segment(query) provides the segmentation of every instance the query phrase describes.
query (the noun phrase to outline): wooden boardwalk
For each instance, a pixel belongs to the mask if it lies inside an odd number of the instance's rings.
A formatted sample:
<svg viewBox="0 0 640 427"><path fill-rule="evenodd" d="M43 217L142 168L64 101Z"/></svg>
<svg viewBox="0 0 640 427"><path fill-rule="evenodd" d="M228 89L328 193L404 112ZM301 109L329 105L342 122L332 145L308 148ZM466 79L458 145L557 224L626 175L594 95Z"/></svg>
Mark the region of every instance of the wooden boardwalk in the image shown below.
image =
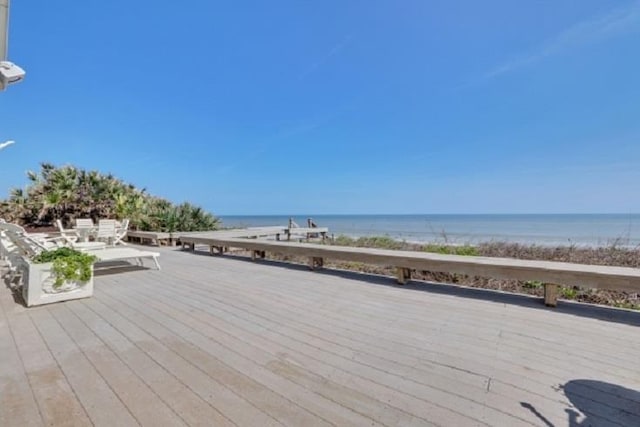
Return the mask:
<svg viewBox="0 0 640 427"><path fill-rule="evenodd" d="M0 426L80 425L117 426L141 425L262 426L407 426L430 425L455 426L588 426L640 426L640 314L562 303L556 310L546 309L536 299L422 283L397 288L390 279L339 272L312 272L307 269L229 257L212 257L161 247L163 271L137 270L96 277L94 298L27 309L14 302L7 288L0 289Z"/></svg>

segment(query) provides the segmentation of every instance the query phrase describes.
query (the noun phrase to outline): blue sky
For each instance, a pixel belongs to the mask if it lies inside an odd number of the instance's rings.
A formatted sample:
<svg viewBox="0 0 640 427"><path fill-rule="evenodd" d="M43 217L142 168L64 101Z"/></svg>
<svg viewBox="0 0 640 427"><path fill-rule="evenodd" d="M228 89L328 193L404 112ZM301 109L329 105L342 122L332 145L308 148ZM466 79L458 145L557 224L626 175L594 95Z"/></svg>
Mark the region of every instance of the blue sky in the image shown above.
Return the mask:
<svg viewBox="0 0 640 427"><path fill-rule="evenodd" d="M189 200L221 214L640 212L640 1L577 0L497 1L368 0L191 2L88 0L60 2L12 2L9 58L27 70L27 80L0 93L0 142L13 138L17 143L0 151L0 196L26 183L25 172L45 161L110 172L173 201Z"/></svg>

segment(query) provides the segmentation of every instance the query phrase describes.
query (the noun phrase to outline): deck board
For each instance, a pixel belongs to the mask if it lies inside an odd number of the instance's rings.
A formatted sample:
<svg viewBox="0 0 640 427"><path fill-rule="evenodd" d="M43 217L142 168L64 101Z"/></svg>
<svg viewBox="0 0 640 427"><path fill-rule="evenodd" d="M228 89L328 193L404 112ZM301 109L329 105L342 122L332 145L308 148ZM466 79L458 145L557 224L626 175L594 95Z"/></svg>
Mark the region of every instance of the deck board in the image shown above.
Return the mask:
<svg viewBox="0 0 640 427"><path fill-rule="evenodd" d="M443 414L438 423L453 422L457 425L474 425L476 420L465 420L464 414L456 413L456 404L451 401L451 397L439 389L408 381L404 378L395 376L386 371L385 368L392 369L394 365L379 363L379 367L372 375L373 369L361 363L355 364L350 361L350 357L341 357L332 352L325 351L323 343L311 345L301 340L296 340L263 326L267 320L259 319L254 324L245 323L245 329L235 328L230 323L223 323L214 331L208 330L209 337L227 342L230 346L234 344L231 337L241 336L253 331L247 338L254 349L238 347L240 351L246 352L267 351L272 358L278 359L275 363L269 362L271 369L290 374L293 381L297 382L300 376L309 376L302 367L312 367L313 371L325 377L332 376L332 381L323 381L323 388L320 392L342 387L346 389L346 384L357 385L357 389L365 389L376 392L379 399L377 405L381 407L386 400L400 406L412 400L433 418L437 410ZM206 318L206 322L196 322L176 313L186 322L194 324L194 328L202 330L208 325L214 325L215 318ZM421 392L431 397L422 402L415 394ZM167 303L172 300L168 300L160 309L173 311ZM402 391L412 388L421 390L410 393ZM315 344L311 336L306 336L306 341ZM381 378L376 382L369 380L372 376ZM483 411L484 407L475 407L476 412ZM250 314L245 312L240 317L250 317ZM467 401L468 405L473 406L476 401ZM335 382L335 386L327 389L326 384L331 385ZM390 408L399 412L401 408ZM483 394L481 388L477 388L478 392ZM207 307L202 307L204 313ZM284 327L281 324L275 327Z"/></svg>
<svg viewBox="0 0 640 427"><path fill-rule="evenodd" d="M408 362L404 369L399 371L399 375L410 375L414 377L425 377L429 379L428 382L430 385L439 384L441 388L449 386L454 386L456 390L462 389L461 384L452 383L452 376L460 376L460 371L452 371L448 372L448 375L442 376L443 375L437 376L433 371L429 372L421 372L411 368L410 362ZM369 358L368 362L378 367L385 366L392 370L397 367L395 360L385 360L368 355ZM474 375L474 384L477 388L474 396L478 396L477 390L483 392L486 387L487 376ZM299 341L289 345L290 350L292 347L303 348L306 343L315 341L311 333L307 333L306 335L302 334ZM204 302L204 294L198 293L198 301L190 303L193 307L204 304L201 308L205 310L207 306L215 307L214 301L210 300ZM331 345L326 340L318 343L318 347L314 349L308 350L308 354L317 354ZM181 297L179 294L175 294L166 300L167 304L177 305ZM221 305L221 309L230 312L229 308L233 301L226 301ZM361 351L357 356L353 356L347 353L345 357L357 357L362 360L366 360L368 356L362 356ZM290 324L300 323L299 318L302 313L297 313L298 317L290 319ZM522 383L522 375L527 372L523 369L516 378L518 382ZM513 387L505 393L503 397L513 396L514 389ZM247 313L242 313L235 318L242 319L250 317ZM255 324L265 324L266 320L264 317L257 320ZM276 326L279 330L286 326L287 322L286 321ZM406 353L404 351L399 349L395 354L400 356ZM264 330L259 332L261 336L268 336ZM253 342L259 341L259 337L254 337ZM231 287L225 285L224 289L230 289ZM333 332L328 333L335 337L335 333ZM377 353L381 353L381 349L377 349ZM336 363L340 366L344 361ZM283 312L283 310L278 310L279 314ZM222 330L229 330L228 326ZM544 374L542 371L536 375ZM278 315L272 313L273 317ZM501 402L498 402L498 409ZM217 291L216 295L220 295ZM326 360L326 356L322 358ZM275 301L277 297L272 300ZM453 373L456 375L451 375Z"/></svg>
<svg viewBox="0 0 640 427"><path fill-rule="evenodd" d="M105 342L109 348L117 354L137 376L155 392L167 406L177 413L184 422L189 425L207 425L207 420L216 420L223 426L225 420L221 418L221 414L191 388L185 384L169 370L172 366L168 364L168 369L158 363L156 359L160 359L157 353L158 350L149 352L149 345L146 352L141 345L125 336L98 314L100 309L94 309L85 305L76 305L68 308L73 312ZM124 328L128 330L133 330L133 328Z"/></svg>
<svg viewBox="0 0 640 427"><path fill-rule="evenodd" d="M51 315L48 309L34 310L29 313L51 353L73 389L77 398L85 409L93 425L100 426L118 425L123 426L134 426L139 424L122 399L108 384L93 365L67 334L62 327Z"/></svg>
<svg viewBox="0 0 640 427"><path fill-rule="evenodd" d="M575 306L570 310L544 308L531 299L478 291L472 296L439 285L414 283L406 287L392 286L392 280L348 273L318 273L270 262L254 263L234 257L213 257L161 248L163 271L143 270L96 276L94 297L28 309L16 304L7 289L0 289L0 426L75 425L234 426L363 425L410 426L449 425L606 425L615 426L640 425L640 314L610 310L613 321L602 320L589 306Z"/></svg>
<svg viewBox="0 0 640 427"><path fill-rule="evenodd" d="M258 404L269 407L270 411L275 414L277 419L282 420L288 425L322 425L330 418L335 421L326 424L341 425L356 425L362 423L362 418L351 413L343 407L321 399L311 394L305 389L267 370L259 362L262 358L260 353L249 351L238 351L231 347L209 339L195 330L160 311L151 309L149 302L139 302L135 299L126 300L117 298L119 312L127 313L128 318L140 324L160 341L178 348L181 353L194 363L198 363L210 375L224 375L220 367L203 365L201 359L197 354L199 350L214 354L224 363L234 368L238 372L253 380L249 392L257 397ZM232 385L239 380L231 378L228 382ZM187 343L180 341L181 336Z"/></svg>
<svg viewBox="0 0 640 427"><path fill-rule="evenodd" d="M15 328L10 322L13 300L6 290L2 290L0 306L0 414L0 425L9 425L34 426L41 425L42 419L36 401L36 397L33 392L17 347L13 332Z"/></svg>
<svg viewBox="0 0 640 427"><path fill-rule="evenodd" d="M58 323L63 326L67 333L110 387L126 405L128 409L140 424L151 425L182 426L186 425L177 414L170 410L150 388L119 358L117 354L108 348L100 338L63 304L53 305L49 310Z"/></svg>

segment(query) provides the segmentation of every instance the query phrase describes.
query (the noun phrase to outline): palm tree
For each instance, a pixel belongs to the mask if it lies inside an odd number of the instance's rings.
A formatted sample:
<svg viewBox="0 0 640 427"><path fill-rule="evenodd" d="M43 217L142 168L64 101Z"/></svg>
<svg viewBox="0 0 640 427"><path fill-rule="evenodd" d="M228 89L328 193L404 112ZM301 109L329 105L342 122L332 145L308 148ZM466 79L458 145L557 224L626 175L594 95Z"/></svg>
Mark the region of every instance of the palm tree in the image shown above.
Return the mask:
<svg viewBox="0 0 640 427"><path fill-rule="evenodd" d="M183 203L177 206L166 200L149 195L145 190L124 182L110 174L104 175L96 171L88 171L71 166L56 167L48 163L42 163L39 172L26 172L29 183L26 190L13 189L8 200L0 201L0 215L10 220L28 224L37 221L50 223L59 218L68 227L77 217L90 217L95 220L102 218L130 219L131 227L135 229L165 231L196 231L217 229L220 220L201 208L188 203Z"/></svg>
<svg viewBox="0 0 640 427"><path fill-rule="evenodd" d="M16 188L11 190L8 200L2 202L4 212L3 215L7 221L15 221L23 218L27 218L31 219L33 215L32 209L30 207L28 198L23 189Z"/></svg>

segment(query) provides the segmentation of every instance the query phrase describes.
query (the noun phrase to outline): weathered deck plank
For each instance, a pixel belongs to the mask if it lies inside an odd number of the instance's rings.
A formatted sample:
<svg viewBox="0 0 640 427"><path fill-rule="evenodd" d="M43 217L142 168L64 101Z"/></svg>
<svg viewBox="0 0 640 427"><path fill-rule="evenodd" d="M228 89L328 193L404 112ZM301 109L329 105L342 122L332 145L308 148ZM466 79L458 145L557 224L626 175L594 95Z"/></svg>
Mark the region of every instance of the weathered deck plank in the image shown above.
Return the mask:
<svg viewBox="0 0 640 427"><path fill-rule="evenodd" d="M259 318L253 323L244 323L244 328L234 327L232 323L222 322L216 327L214 321L219 319L205 315L203 321L194 320L186 313L174 309L175 304L167 304L179 296L174 295L162 304L152 304L161 311L170 313L185 324L192 324L192 328L203 331L212 339L220 340L244 353L260 351L267 351L274 360L267 362L267 366L282 374L287 375L294 381L308 384L310 379L315 377L322 386L319 391L327 393L327 397L333 398L340 397L328 392L336 390L348 390L339 401L346 402L359 390L364 389L378 397L377 410L381 414L404 420L401 424L405 425L411 417L410 413L403 412L403 405L411 404L415 407L420 407L423 414L440 424L450 422L459 425L477 425L480 420L467 418L464 414L456 412L459 402L454 402L451 396L442 393L442 389L407 381L405 376L390 374L386 369L393 369L393 364L378 363L378 367L372 368L363 363L352 363L352 354L342 357L326 350L327 344L314 339L308 334L304 339L312 344L290 338L264 326L269 321L264 318ZM423 400L411 393L407 394L406 389L419 388L430 397ZM203 299L204 304L198 306L201 313L207 314L210 301ZM242 344L233 342L233 337L246 336L250 334ZM243 312L241 318L251 318L251 313ZM486 408L476 407L475 412L483 412ZM476 390L484 396L484 386ZM285 324L277 324L275 328L284 329ZM361 399L356 399L351 403L362 404ZM380 377L377 382L371 381L371 377ZM322 380L327 376L331 376L332 381ZM469 406L473 406L476 402L468 401ZM313 368L312 372L305 372L309 367ZM372 414L370 409L362 413ZM387 401L392 407L382 403Z"/></svg>
<svg viewBox="0 0 640 427"><path fill-rule="evenodd" d="M451 379L451 371L448 376L441 376L440 378L432 372L422 371L412 369L407 372L405 367L404 371L401 369L398 373L399 376L409 376L413 378L428 378L428 386L438 385L442 388L449 386L459 391L464 388L461 384L457 383ZM289 345L289 351L295 351L305 346L305 342L313 342L312 335L308 333L301 336L301 341ZM198 305L205 304L200 309L205 309L211 306L215 306L214 302L206 299L204 294L197 293L198 297L196 301L192 301L191 305ZM296 317L287 320L275 326L279 332L289 324L299 324L304 313L296 313ZM480 387L474 391L482 391L482 395L486 391L488 376L477 376L474 386ZM327 340L319 343L317 347L308 351L306 355L316 355L320 354L330 346ZM395 360L391 363L382 361L374 357L373 361L369 361L370 365L379 367L383 366L386 369L394 370ZM503 398L514 397L514 390L517 394L518 389L511 387L508 391L504 393ZM166 301L174 306L181 297L178 295L172 295ZM517 382L522 383L522 375L527 373L523 368L518 374L512 376ZM216 289L211 291L216 293L218 299L224 289L230 289L234 287L225 285L223 289ZM219 309L229 311L229 307L233 304L233 300L222 304ZM256 321L256 324L264 325L267 321L264 316ZM250 317L248 313L242 313L235 318L244 319ZM502 403L499 399L494 399L494 403L498 409ZM265 337L270 335L264 330L260 330L260 336ZM221 333L231 329L227 326L216 333ZM261 339L257 336L252 338L252 343L255 343ZM404 354L403 350L396 347L397 354ZM332 336L336 336L333 328L328 334ZM354 358L352 354L347 354L344 358ZM344 362L336 362L336 366L341 366ZM245 298L235 298L236 303ZM536 396L528 395L529 401ZM492 423L497 423L500 421L494 418ZM283 309L277 309L277 313L282 313ZM273 298L273 302L282 298ZM358 359L362 360L367 359L360 356ZM478 399L479 394L475 393L476 399ZM487 360L491 361L492 357L487 357ZM326 361L326 355L321 358ZM274 312L270 316L277 316ZM378 348L377 353L382 352ZM470 387L466 387L468 393ZM486 400L484 404L490 404ZM538 373L544 375L544 372ZM305 365L309 364L306 361ZM271 337L275 340L278 339Z"/></svg>
<svg viewBox="0 0 640 427"><path fill-rule="evenodd" d="M165 367L161 365L151 356L155 356L159 359L158 354L152 351L151 355L142 349L141 345L144 341L137 343L136 338L130 340L102 317L95 311L85 305L75 305L68 308L73 312L125 362L129 368L133 371L188 425L200 425L205 426L209 422L215 420L224 426L224 421L219 412L203 399L190 387L183 383ZM145 345L148 351L149 345Z"/></svg>
<svg viewBox="0 0 640 427"><path fill-rule="evenodd" d="M140 424L130 411L127 406L109 385L68 335L46 309L41 309L29 313L41 335L74 391L77 398L85 409L93 425L100 426L135 426Z"/></svg>
<svg viewBox="0 0 640 427"><path fill-rule="evenodd" d="M454 320L461 322L465 326L482 316L482 322L474 325L472 337L476 337L486 330L489 334L498 326L519 336L528 333L530 338L561 344L569 343L578 345L592 343L594 338L603 344L593 350L603 349L611 356L607 344L615 345L621 339L629 339L627 347L620 349L623 355L628 347L630 360L635 360L636 350L640 352L640 343L637 339L637 331L633 328L618 331L616 336L612 337L607 323L589 319L566 316L562 320L575 334L570 335L553 333L548 330L557 326L553 316L549 315L547 310L532 310L522 311L519 307L507 305L502 308L510 312L508 325L503 323L503 310L487 310L486 305L496 305L487 301L475 301L476 304L465 306L464 310L456 310ZM372 286L357 280L351 280L348 287L344 286L340 290L342 297L331 310L340 312L347 308L351 311L354 306L364 305L369 310L377 310L377 319L387 319L391 321L398 321L399 317L415 320L425 316L426 307L417 300L397 298L401 295L411 295L410 292L399 293L397 289L391 286ZM281 282L279 269L266 270L262 267L249 264L245 268L248 276L258 272L264 277L269 276L270 284L269 288L261 287L257 291L274 292L282 292L274 302L287 301L294 301L301 297L303 301L313 293L313 297L334 298L335 292L323 285L328 282L340 285L345 280L331 275L309 276L306 271L289 271L294 280L304 280L310 286L301 291L299 287L292 287ZM431 304L428 308L429 312L449 313L459 307L459 299L442 298L435 294L424 300L424 304L436 300L437 304ZM218 279L234 285L230 289L238 288L235 270L225 272L224 268L217 268ZM182 271L178 277L183 279L207 272L190 265L188 272ZM362 297L383 296L384 302ZM533 317L538 328L530 328ZM349 311L351 315L359 312Z"/></svg>
<svg viewBox="0 0 640 427"><path fill-rule="evenodd" d="M7 289L1 289L0 294L1 301L0 305L0 425L38 426L43 422L28 378L15 341L9 319L11 307L13 300Z"/></svg>
<svg viewBox="0 0 640 427"><path fill-rule="evenodd" d="M240 352L218 342L211 340L205 336L158 311L151 310L148 303L137 302L134 298L126 301L118 297L117 302L119 313L126 313L127 318L139 324L160 341L170 344L181 337L194 347L186 346L195 352L199 349L209 352L225 364L253 380L253 391L259 398L258 404L269 407L271 413L288 425L360 425L364 419L340 406L312 394L307 390L267 370L259 362L261 354L253 352ZM212 373L224 374L219 366L210 367L199 365ZM197 359L182 349L181 353L197 363ZM368 420L367 425L377 425L373 420ZM232 384L238 380L233 380L228 382Z"/></svg>
<svg viewBox="0 0 640 427"><path fill-rule="evenodd" d="M214 328L212 324L195 322L179 310L173 310L171 306L163 305L160 301L153 304L153 308L157 308L159 313L165 313L171 318L196 331L200 331L203 335L227 348L234 349L239 353L253 355L252 359L268 370L284 377L292 382L316 393L334 402L342 396L346 399L354 399L357 403L368 406L350 409L368 418L370 420L361 420L357 424L364 422L368 425L376 425L375 418L371 418L371 412L380 411L382 419L390 417L395 420L403 420L402 425L412 425L416 422L421 425L425 425L426 420L420 420L410 414L398 412L378 401L373 406L371 398L357 391L335 385L324 377L307 371L301 365L288 363L286 354L279 351L285 348L273 341L267 341L266 346L256 346L256 340L261 340L256 336L250 336L251 343L246 342L248 332L237 329L232 330L228 325L224 325L231 333L218 328ZM300 375L286 375L286 372L295 372ZM283 370L283 365L289 366L287 371ZM321 390L316 390L319 384L323 385ZM245 341L239 338L245 336Z"/></svg>
<svg viewBox="0 0 640 427"><path fill-rule="evenodd" d="M209 257L161 248L164 271L144 270L96 277L95 297L32 309L16 306L6 289L0 290L0 377L3 392L0 398L0 424L4 426L43 425L260 425L377 425L396 426L441 425L591 425L615 426L640 425L640 372L637 366L640 347L640 314L622 313L614 323L589 315L589 310L548 310L524 297L509 305L493 292L466 298L462 289L444 292L441 285L388 286L388 281L346 273L317 274L301 268L254 263L231 257Z"/></svg>
<svg viewBox="0 0 640 427"><path fill-rule="evenodd" d="M182 426L186 425L175 412L171 411L149 387L145 385L131 369L112 351L76 316L63 304L58 304L49 309L52 315L109 385L140 424L163 426Z"/></svg>

